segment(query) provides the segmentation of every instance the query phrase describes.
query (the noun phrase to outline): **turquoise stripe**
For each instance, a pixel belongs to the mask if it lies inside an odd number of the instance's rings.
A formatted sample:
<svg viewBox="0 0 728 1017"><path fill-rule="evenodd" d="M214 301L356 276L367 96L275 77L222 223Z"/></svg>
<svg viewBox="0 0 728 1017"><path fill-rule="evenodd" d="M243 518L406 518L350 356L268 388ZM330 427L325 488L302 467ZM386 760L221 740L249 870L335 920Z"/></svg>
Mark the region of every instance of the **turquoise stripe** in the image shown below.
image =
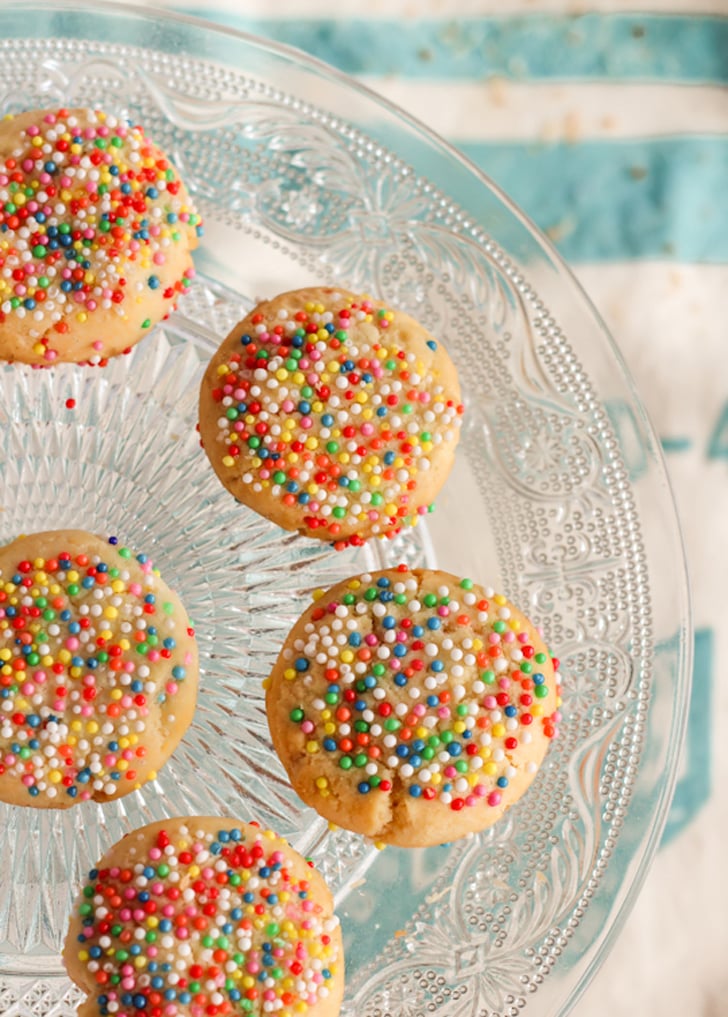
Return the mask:
<svg viewBox="0 0 728 1017"><path fill-rule="evenodd" d="M179 6L181 10L302 49L349 74L396 75L411 79L460 80L503 76L518 79L566 79L603 78L613 81L651 81L728 82L728 18L640 14L528 15L517 17L494 17L392 20L384 19L258 19L208 8Z"/></svg>
<svg viewBox="0 0 728 1017"><path fill-rule="evenodd" d="M575 145L564 144L459 142L457 146L496 182L552 239L567 260L575 262L657 258L686 262L728 263L728 135L712 137L679 137L645 140L582 141Z"/></svg>

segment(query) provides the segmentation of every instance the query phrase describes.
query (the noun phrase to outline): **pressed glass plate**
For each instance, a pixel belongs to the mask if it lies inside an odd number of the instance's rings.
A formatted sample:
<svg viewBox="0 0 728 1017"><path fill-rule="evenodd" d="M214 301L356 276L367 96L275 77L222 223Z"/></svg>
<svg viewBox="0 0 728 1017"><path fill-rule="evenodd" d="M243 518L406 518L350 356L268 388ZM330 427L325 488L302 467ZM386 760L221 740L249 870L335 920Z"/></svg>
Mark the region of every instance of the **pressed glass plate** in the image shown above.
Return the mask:
<svg viewBox="0 0 728 1017"><path fill-rule="evenodd" d="M567 1013L594 972L635 897L659 839L672 792L689 695L689 607L680 536L658 446L615 348L573 278L519 212L454 151L392 107L302 54L186 19L107 5L102 13L81 5L0 7L0 113L57 105L95 105L142 123L178 166L207 221L195 285L175 314L133 350L104 368L0 369L0 541L31 530L68 526L115 534L154 557L168 581L177 588L198 628L203 675L198 709L190 731L155 783L120 801L54 813L0 806L0 1012L6 1017L71 1017L81 996L64 976L59 956L71 903L84 873L121 834L153 818L192 813L229 814L272 826L315 860L335 892L347 949L346 1017L539 1017ZM543 624L549 644L562 660L565 696L561 733L529 794L488 833L437 849L379 851L360 837L329 828L293 794L270 746L260 687L288 628L315 590L355 572L402 562L441 567L498 587ZM218 483L197 443L197 389L204 366L224 334L259 297L312 282L336 283L379 296L415 314L447 345L463 380L468 415L453 472L428 522L395 539L340 553L274 527L234 501Z"/></svg>

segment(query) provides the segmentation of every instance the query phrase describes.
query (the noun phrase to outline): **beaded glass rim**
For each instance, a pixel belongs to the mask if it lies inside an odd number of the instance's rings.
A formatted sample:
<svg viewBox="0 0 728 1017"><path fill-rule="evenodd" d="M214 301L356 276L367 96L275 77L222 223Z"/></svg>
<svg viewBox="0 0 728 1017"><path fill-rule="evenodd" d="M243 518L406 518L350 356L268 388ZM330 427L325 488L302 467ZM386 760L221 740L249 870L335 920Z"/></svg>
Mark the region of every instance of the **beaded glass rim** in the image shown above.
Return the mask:
<svg viewBox="0 0 728 1017"><path fill-rule="evenodd" d="M574 645L565 673L572 675L572 718L558 751L533 802L535 819L518 807L492 834L453 846L444 867L440 858L417 910L378 955L353 972L344 1012L413 1015L428 1012L514 1014L530 1010L534 991L555 1014L572 1005L632 902L655 848L671 794L689 684L688 613L681 559L674 564L680 602L673 647L657 646L650 592L654 557L645 551L641 512L635 503L635 473L608 408L599 398L578 355L542 301L532 271L519 269L474 217L392 151L341 117L270 83L183 54L195 34L203 31L207 48L222 39L272 61L270 77L291 65L373 105L412 131L412 120L305 56L184 18L154 17L112 6L101 16L80 4L72 10L100 21L151 24L169 32L182 56L118 44L58 38L5 42L12 88L2 101L14 105L23 79L13 61L35 54L44 73L38 98L84 94L84 89L135 85L138 105L158 112L159 132L192 183L208 221L220 222L276 257L339 280L377 287L452 333L453 318L473 324L485 307L493 329L487 352L507 380L496 383L453 337L483 412L463 436L461 461L471 466L478 496L489 499L491 516L509 512L532 540L526 550L503 531L494 533L496 552L509 596L544 615L550 640ZM196 302L186 304L160 341L184 377L193 377L226 316L235 321L240 299L204 268ZM667 695L670 711L669 768L649 797L653 823L637 845L630 846L629 800L638 794L645 753L654 756L652 717ZM351 838L318 831L310 845L329 879L348 862L339 897L354 917L359 881L376 865ZM4 1013L70 1014L68 984L11 976L10 965L0 977ZM248 188L234 194L207 182L206 165L184 149L184 136L203 129L203 117L217 134L211 162L233 153ZM656 441L627 382L628 397L653 490L668 491ZM438 559L438 536L419 528L413 544L389 549L412 562ZM612 919L591 944L580 941L589 917L611 901ZM531 826L560 832L563 850L535 851ZM629 888L604 887L614 868L640 858ZM587 639L572 624L581 611L602 622L602 639ZM120 370L157 369L156 380L168 380L145 348ZM415 126L419 140L465 166L450 148ZM531 885L535 872L550 872L549 888L562 887L556 898ZM56 36L68 30L61 7L38 7L39 16L57 17ZM662 507L673 546L680 546L670 500ZM527 421L525 444L508 418L514 409ZM569 590L570 610L559 612L553 601L556 591ZM491 486L477 465L485 460L501 482ZM620 373L622 363L597 323L596 329ZM224 125L238 113L241 137L232 137ZM365 239L363 259L351 256L353 238ZM22 420L28 409L17 396L12 420ZM556 973L570 989L548 995ZM370 174L384 178L389 188L365 186ZM466 293L452 308L447 298L457 286ZM422 292L434 281L441 304ZM601 675L599 694L589 685L589 673ZM481 176L495 204L507 205ZM455 942L454 958L444 962L442 952ZM568 808L556 819L565 791ZM631 559L627 581L618 572ZM610 615L609 596L619 605Z"/></svg>

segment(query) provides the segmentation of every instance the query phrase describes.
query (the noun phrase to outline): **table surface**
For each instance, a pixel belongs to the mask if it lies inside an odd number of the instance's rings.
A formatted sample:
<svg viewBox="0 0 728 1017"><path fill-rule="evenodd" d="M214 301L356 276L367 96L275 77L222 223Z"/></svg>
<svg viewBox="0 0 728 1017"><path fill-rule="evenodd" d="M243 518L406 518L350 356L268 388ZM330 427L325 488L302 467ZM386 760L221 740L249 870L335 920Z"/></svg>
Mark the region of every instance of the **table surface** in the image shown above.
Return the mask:
<svg viewBox="0 0 728 1017"><path fill-rule="evenodd" d="M695 623L695 672L687 742L675 797L659 851L637 903L606 962L576 1008L580 1017L630 1013L653 1017L664 1014L716 1017L727 1014L728 882L723 875L722 831L728 832L728 796L720 793L728 771L728 683L720 680L719 661L728 648L728 614L721 565L728 560L728 533L723 500L728 493L728 354L723 317L728 278L728 0L410 0L277 0L211 0L210 6L166 0L164 5L295 45L356 76L428 124L470 156L546 231L575 271L619 345L662 442L682 522L692 585Z"/></svg>

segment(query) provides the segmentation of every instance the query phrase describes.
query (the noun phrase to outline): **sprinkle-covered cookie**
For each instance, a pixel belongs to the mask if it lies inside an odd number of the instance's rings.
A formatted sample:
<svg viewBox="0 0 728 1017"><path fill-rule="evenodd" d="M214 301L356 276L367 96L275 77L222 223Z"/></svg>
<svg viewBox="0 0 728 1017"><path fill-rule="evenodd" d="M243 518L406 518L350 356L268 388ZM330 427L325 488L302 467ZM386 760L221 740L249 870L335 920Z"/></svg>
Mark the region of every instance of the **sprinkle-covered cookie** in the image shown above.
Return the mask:
<svg viewBox="0 0 728 1017"><path fill-rule="evenodd" d="M13 804L58 809L89 799L106 801L129 793L153 778L176 747L190 723L195 708L198 679L198 655L194 633L180 600L166 585L146 554L135 554L112 537L107 541L84 531L49 531L25 536L0 549L0 800Z"/></svg>
<svg viewBox="0 0 728 1017"><path fill-rule="evenodd" d="M502 595L441 571L398 568L353 578L315 595L315 601L292 628L266 686L266 706L273 743L295 789L305 802L334 823L382 842L404 846L426 846L445 842L492 825L529 787L558 728L560 697L558 667L533 624Z"/></svg>
<svg viewBox="0 0 728 1017"><path fill-rule="evenodd" d="M85 1017L217 1017L273 1014L279 1017L337 1017L344 989L344 961L340 925L333 911L333 899L321 876L284 840L254 824L245 824L229 819L191 817L161 821L132 832L111 848L89 875L73 913L64 949L64 960L70 976L89 996L78 1012Z"/></svg>
<svg viewBox="0 0 728 1017"><path fill-rule="evenodd" d="M360 543L372 536L392 536L428 512L452 465L463 410L456 371L443 346L409 316L382 303L337 289L319 287L289 292L259 305L228 335L206 369L200 392L200 430L204 448L222 484L239 500L283 527L341 546Z"/></svg>
<svg viewBox="0 0 728 1017"><path fill-rule="evenodd" d="M54 109L28 112L0 119L0 359L44 365L62 361L101 363L133 346L172 309L194 275L190 251L197 246L202 222L169 159L145 135L143 129L101 112L83 109Z"/></svg>

